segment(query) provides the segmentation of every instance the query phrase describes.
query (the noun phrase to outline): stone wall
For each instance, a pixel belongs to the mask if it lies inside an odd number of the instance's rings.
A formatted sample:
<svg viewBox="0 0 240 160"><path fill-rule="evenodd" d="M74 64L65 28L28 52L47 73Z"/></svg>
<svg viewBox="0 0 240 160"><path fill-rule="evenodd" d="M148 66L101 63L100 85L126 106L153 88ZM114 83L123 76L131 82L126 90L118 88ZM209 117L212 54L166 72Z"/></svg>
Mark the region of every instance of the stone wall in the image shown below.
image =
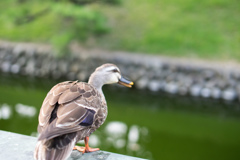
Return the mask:
<svg viewBox="0 0 240 160"><path fill-rule="evenodd" d="M98 50L85 50L73 44L71 47L72 54L61 58L54 57L50 46L45 45L41 45L21 43L12 43L0 41L0 71L9 74L16 74L28 76L54 78L54 79L63 78L67 80L75 80L86 81L95 68L104 63L113 63L119 66L122 73L135 82L135 88L143 90L148 89L154 92L164 91L173 94L187 95L208 98L231 100L240 100L240 65L226 62L219 63L208 61L198 61L191 59L170 58L157 56L150 56L142 54L130 54L123 52L109 52Z"/></svg>

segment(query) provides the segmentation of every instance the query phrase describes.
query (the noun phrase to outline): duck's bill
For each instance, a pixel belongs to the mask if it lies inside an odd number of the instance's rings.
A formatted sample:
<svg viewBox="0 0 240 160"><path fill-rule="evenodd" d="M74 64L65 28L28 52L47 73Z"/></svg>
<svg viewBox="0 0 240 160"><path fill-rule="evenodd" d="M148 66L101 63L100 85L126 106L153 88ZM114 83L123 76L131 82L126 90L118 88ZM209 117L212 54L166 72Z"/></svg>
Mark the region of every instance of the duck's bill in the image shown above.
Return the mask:
<svg viewBox="0 0 240 160"><path fill-rule="evenodd" d="M131 88L134 83L122 77L118 82L120 84L127 87Z"/></svg>

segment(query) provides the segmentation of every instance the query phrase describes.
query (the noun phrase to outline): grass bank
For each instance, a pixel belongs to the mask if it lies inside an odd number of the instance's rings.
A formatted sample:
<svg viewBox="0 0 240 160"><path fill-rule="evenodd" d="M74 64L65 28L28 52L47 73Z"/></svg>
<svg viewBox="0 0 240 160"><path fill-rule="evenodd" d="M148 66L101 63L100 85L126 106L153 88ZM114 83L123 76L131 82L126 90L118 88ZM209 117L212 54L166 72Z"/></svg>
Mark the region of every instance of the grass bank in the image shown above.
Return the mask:
<svg viewBox="0 0 240 160"><path fill-rule="evenodd" d="M120 50L132 52L143 52L143 53L164 55L178 57L184 57L199 58L215 60L229 60L240 61L240 32L239 28L240 24L240 6L238 0L233 0L229 1L223 0L204 0L200 1L192 0L174 0L170 1L166 0L121 0L121 4L113 6L109 5L104 5L96 3L89 5L83 13L92 16L92 12L84 12L94 10L100 13L104 13L108 20L111 31L103 36L99 36L94 38L90 35L85 45L92 48L95 47L111 50ZM64 13L63 10L57 12L51 1L40 1L36 0L22 4L16 4L16 0L4 0L0 2L0 38L13 41L24 41L52 43L59 47L70 41L72 37L77 37L85 31L78 29L70 29L69 20L62 21L59 15ZM31 15L37 13L50 6L53 11L48 14L44 14L30 23L24 23L16 27L14 23L24 15ZM70 6L67 5L62 9ZM75 14L71 12L67 14ZM102 20L98 23L102 24ZM82 45L82 42L78 42Z"/></svg>
<svg viewBox="0 0 240 160"><path fill-rule="evenodd" d="M118 7L109 7L96 6L96 8L105 13L109 19L112 29L111 33L94 41L90 42L99 47L103 47L108 49L127 50L127 51L140 52L173 56L188 57L219 60L235 60L240 61L240 30L238 29L240 25L240 21L239 17L240 13L240 6L237 0L226 1L224 0L204 0L200 2L195 0L174 0L170 1L166 0L147 0L122 0L122 6Z"/></svg>

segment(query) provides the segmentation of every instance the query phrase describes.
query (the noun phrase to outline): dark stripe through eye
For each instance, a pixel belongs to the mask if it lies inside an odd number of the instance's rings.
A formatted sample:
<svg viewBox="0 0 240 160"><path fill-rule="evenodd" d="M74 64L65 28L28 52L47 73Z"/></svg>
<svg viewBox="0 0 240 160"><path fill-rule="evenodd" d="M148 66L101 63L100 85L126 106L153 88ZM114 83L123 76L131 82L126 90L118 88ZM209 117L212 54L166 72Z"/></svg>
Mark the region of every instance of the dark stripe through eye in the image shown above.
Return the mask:
<svg viewBox="0 0 240 160"><path fill-rule="evenodd" d="M114 72L120 72L116 69L111 70Z"/></svg>

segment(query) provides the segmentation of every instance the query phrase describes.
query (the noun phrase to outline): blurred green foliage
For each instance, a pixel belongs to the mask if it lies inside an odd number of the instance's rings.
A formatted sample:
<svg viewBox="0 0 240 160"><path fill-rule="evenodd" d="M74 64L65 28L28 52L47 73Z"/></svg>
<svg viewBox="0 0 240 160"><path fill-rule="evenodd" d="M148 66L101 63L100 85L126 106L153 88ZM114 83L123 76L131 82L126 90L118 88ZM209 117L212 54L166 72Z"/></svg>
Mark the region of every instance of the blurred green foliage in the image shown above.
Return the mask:
<svg viewBox="0 0 240 160"><path fill-rule="evenodd" d="M107 16L114 31L96 40L95 45L114 50L123 50L164 55L178 57L187 57L222 60L235 60L240 61L240 32L239 28L240 24L240 6L238 0L203 0L201 1L193 0L127 0L122 0L120 7L106 6L100 6L96 5L96 8Z"/></svg>
<svg viewBox="0 0 240 160"><path fill-rule="evenodd" d="M73 40L79 40L77 41L85 40L88 36L100 35L108 32L109 28L107 24L107 20L104 15L100 12L88 7L88 5L95 2L94 0L26 0L2 0L0 3L0 37L4 39L15 41L30 41L51 43L57 50L57 53L63 53L67 52L67 45ZM119 2L115 0L109 2L115 4ZM98 0L101 2L110 3L106 0Z"/></svg>
<svg viewBox="0 0 240 160"><path fill-rule="evenodd" d="M64 54L67 45L74 39L87 47L103 48L109 50L124 50L134 52L139 52L179 57L187 57L222 60L229 60L240 61L240 32L239 28L240 24L240 6L238 0L204 0L200 1L194 0L171 0L91 0L0 0L0 38L13 41L27 41L51 43Z"/></svg>

